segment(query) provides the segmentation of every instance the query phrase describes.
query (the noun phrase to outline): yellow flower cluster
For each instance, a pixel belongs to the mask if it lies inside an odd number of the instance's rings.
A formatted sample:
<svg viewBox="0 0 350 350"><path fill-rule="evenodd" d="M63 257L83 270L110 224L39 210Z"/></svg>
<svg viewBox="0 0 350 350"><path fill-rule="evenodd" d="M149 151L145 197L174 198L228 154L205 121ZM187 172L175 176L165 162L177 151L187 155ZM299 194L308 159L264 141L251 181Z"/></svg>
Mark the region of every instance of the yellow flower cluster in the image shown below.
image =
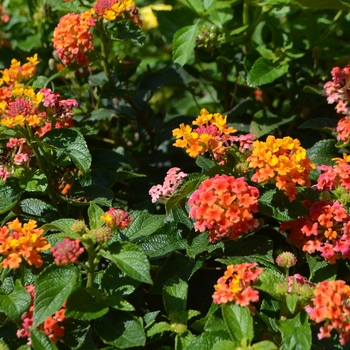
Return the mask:
<svg viewBox="0 0 350 350"><path fill-rule="evenodd" d="M281 140L271 135L267 137L266 142L257 141L253 142L253 148L252 153L247 159L250 168L255 168L256 171L251 180L261 183L275 178L277 188L284 191L290 200L294 200L297 193L296 185L306 186L310 186L310 181L308 177L311 169L315 169L315 166L306 155L306 150L300 146L300 140L289 137L285 137Z"/></svg>
<svg viewBox="0 0 350 350"><path fill-rule="evenodd" d="M142 29L147 31L153 28L155 28L159 26L157 18L154 14L153 10L158 11L169 11L173 10L171 5L159 4L152 4L154 5L150 5L143 7L139 8L139 12L142 23Z"/></svg>
<svg viewBox="0 0 350 350"><path fill-rule="evenodd" d="M176 147L185 148L187 153L194 158L205 153L205 152L210 151L215 160L221 160L226 150L230 146L229 143L230 135L238 131L232 127L226 127L227 116L224 117L218 113L211 114L205 109L201 109L200 114L192 124L198 126L197 128L192 130L191 126L182 123L179 128L174 129L172 132L176 139L175 143L173 145Z"/></svg>
<svg viewBox="0 0 350 350"><path fill-rule="evenodd" d="M43 261L39 252L50 248L50 245L45 238L41 236L44 231L43 229L38 229L36 221L32 220L22 225L17 218L15 220L0 228L0 254L7 256L1 263L1 267L13 269L19 268L23 257L31 265L33 265L38 268L42 266Z"/></svg>
<svg viewBox="0 0 350 350"><path fill-rule="evenodd" d="M114 0L104 1L98 0L95 5L94 9L98 15L99 16L103 17L104 19L108 21L112 21L116 19L118 17L123 15L125 11L127 11L130 7L134 6L134 1L132 0L120 0L116 1Z"/></svg>

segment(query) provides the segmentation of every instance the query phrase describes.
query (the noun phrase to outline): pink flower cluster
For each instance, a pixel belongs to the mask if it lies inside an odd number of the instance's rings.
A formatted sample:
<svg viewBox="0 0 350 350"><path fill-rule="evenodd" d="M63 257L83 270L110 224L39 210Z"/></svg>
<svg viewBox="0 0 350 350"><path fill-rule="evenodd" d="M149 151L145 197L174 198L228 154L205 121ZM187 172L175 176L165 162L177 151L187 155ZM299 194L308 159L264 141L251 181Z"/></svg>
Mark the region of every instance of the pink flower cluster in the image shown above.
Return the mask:
<svg viewBox="0 0 350 350"><path fill-rule="evenodd" d="M149 194L152 198L152 203L154 203L158 200L167 200L183 181L182 179L188 175L180 170L182 169L176 167L172 167L174 168L169 169L162 185L159 184L154 186L149 190Z"/></svg>
<svg viewBox="0 0 350 350"><path fill-rule="evenodd" d="M350 297L350 288L343 280L334 280L332 281L324 281L317 284L314 290L314 298L312 298L312 304L305 308L309 315L310 319L318 323L324 322L319 331L318 336L319 339L330 338L332 330L336 330L339 334L339 343L344 346L346 342L349 342L350 338L350 305L349 301Z"/></svg>
<svg viewBox="0 0 350 350"><path fill-rule="evenodd" d="M244 263L240 264L227 266L227 268L223 276L219 278L216 285L214 285L215 291L212 297L215 304L219 304L233 302L241 306L250 306L251 312L255 309L249 304L252 302L257 302L259 299L259 292L252 288L253 283L257 280L258 276L263 272L263 268L257 268L258 263Z"/></svg>
<svg viewBox="0 0 350 350"><path fill-rule="evenodd" d="M51 248L50 250L54 258L57 265L65 265L71 263L75 263L80 255L84 252L84 248L80 246L80 241L79 239L73 240L67 239L69 238L64 238L62 242L58 243L56 246Z"/></svg>
<svg viewBox="0 0 350 350"><path fill-rule="evenodd" d="M322 171L322 173L317 180L317 184L312 187L321 191L329 191L334 189L339 186L343 186L346 190L350 191L350 156L344 153L343 158L333 158L336 162L335 166L323 165L317 167L318 170Z"/></svg>
<svg viewBox="0 0 350 350"><path fill-rule="evenodd" d="M218 241L225 237L234 240L238 239L243 233L248 233L258 227L258 220L253 218L253 213L257 212L259 192L257 188L250 186L245 182L243 177L237 178L231 176L218 174L214 177L206 180L201 183L199 187L190 197L188 203L190 207L189 216L195 219L194 228L198 231L203 232L208 230L210 234L210 242Z"/></svg>
<svg viewBox="0 0 350 350"><path fill-rule="evenodd" d="M280 230L285 231L290 230L290 234L287 239L304 251L310 254L320 252L322 257L331 264L335 263L337 259L341 258L346 259L350 258L350 217L343 205L336 201L320 201L314 203L304 202L310 211L309 215L300 218L292 221L282 223Z"/></svg>
<svg viewBox="0 0 350 350"><path fill-rule="evenodd" d="M350 136L350 121L348 103L349 105L350 97L349 93L350 91L350 64L343 69L339 67L334 67L331 72L332 77L332 81L329 81L324 85L325 93L328 103L331 104L336 103L336 110L338 114L348 115L339 120L336 130L337 132L337 139L347 144Z"/></svg>
<svg viewBox="0 0 350 350"><path fill-rule="evenodd" d="M243 153L252 150L253 146L253 139L257 137L256 136L255 134L244 134L246 135L235 136L231 136L231 140L234 142L239 143L239 151Z"/></svg>
<svg viewBox="0 0 350 350"><path fill-rule="evenodd" d="M116 209L111 207L110 209L101 216L101 219L105 221L107 227L113 229L123 230L123 229L127 228L132 221L133 219L129 214L129 213L120 208Z"/></svg>

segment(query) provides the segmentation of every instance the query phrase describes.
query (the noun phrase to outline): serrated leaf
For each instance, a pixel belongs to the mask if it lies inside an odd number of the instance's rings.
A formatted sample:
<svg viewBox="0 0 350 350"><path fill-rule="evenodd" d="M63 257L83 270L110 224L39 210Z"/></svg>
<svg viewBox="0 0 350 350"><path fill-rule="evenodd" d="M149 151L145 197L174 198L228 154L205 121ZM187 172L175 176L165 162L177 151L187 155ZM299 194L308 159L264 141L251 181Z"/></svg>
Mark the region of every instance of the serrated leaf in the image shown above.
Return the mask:
<svg viewBox="0 0 350 350"><path fill-rule="evenodd" d="M338 156L338 152L336 148L335 147L336 142L337 141L328 139L326 140L321 140L319 141L313 146L307 150L307 155L314 164L319 165L332 165L333 163L332 158L336 157Z"/></svg>
<svg viewBox="0 0 350 350"><path fill-rule="evenodd" d="M313 256L309 254L306 254L306 256L310 271L310 275L309 279L313 282L317 283L318 282L331 280L335 280L337 276L337 264L332 265L328 263L322 257L318 256Z"/></svg>
<svg viewBox="0 0 350 350"><path fill-rule="evenodd" d="M165 322L159 322L155 324L147 331L147 337L151 337L156 334L163 333L167 331L172 331L171 325L169 323Z"/></svg>
<svg viewBox="0 0 350 350"><path fill-rule="evenodd" d="M30 337L32 345L33 350L56 350L58 349L54 343L48 338L48 336L39 330L35 329L31 329L30 332Z"/></svg>
<svg viewBox="0 0 350 350"><path fill-rule="evenodd" d="M281 284L279 283L285 282L285 279L283 275L275 270L269 269L270 268L265 268L261 274L259 276L256 285L255 283L255 288L263 291L269 294L274 298L278 300L282 298L280 294L276 292L276 285Z"/></svg>
<svg viewBox="0 0 350 350"><path fill-rule="evenodd" d="M289 66L288 64L278 65L274 64L268 60L264 58L260 57L260 58L256 60L251 69L248 73L247 78L247 82L248 86L253 87L258 87L272 82L287 73Z"/></svg>
<svg viewBox="0 0 350 350"><path fill-rule="evenodd" d="M220 341L226 340L230 340L230 337L228 333L224 331L212 331L210 332L205 332L200 335L188 344L187 348L193 350L211 350L215 344L219 342Z"/></svg>
<svg viewBox="0 0 350 350"><path fill-rule="evenodd" d="M70 72L74 70L75 66L75 65L70 66L72 67L65 67L55 74L49 77L42 76L38 76L34 82L33 83L33 87L39 89L46 87L51 81L58 77L65 75Z"/></svg>
<svg viewBox="0 0 350 350"><path fill-rule="evenodd" d="M124 21L112 22L109 23L106 28L112 40L119 41L125 40L130 41L134 44L139 47L143 46L146 38L146 35L138 25L128 20L122 20Z"/></svg>
<svg viewBox="0 0 350 350"><path fill-rule="evenodd" d="M31 303L31 299L30 295L26 290L21 284L19 280L16 280L15 286L13 290L10 294L4 295L0 295L0 310L6 314L6 316L10 318L14 323L19 323L24 312L28 311Z"/></svg>
<svg viewBox="0 0 350 350"><path fill-rule="evenodd" d="M97 121L106 119L110 119L113 115L116 115L116 110L112 109L98 108L100 109L96 109L91 112L91 117L90 115L89 120L93 121Z"/></svg>
<svg viewBox="0 0 350 350"><path fill-rule="evenodd" d="M205 172L209 171L212 168L216 166L216 165L215 161L212 160L204 157L202 156L198 156L196 159L196 165L198 166Z"/></svg>
<svg viewBox="0 0 350 350"><path fill-rule="evenodd" d="M266 340L262 341L261 341L252 345L252 349L255 350L278 350L278 348L275 344L270 341Z"/></svg>
<svg viewBox="0 0 350 350"><path fill-rule="evenodd" d="M95 321L95 328L96 332L102 340L106 343L114 346L119 349L134 348L140 346L144 346L146 339L143 328L143 324L142 319L125 312L119 312L117 316L112 314L108 314L100 318Z"/></svg>
<svg viewBox="0 0 350 350"><path fill-rule="evenodd" d="M30 192L45 192L46 189L48 184L47 183L47 179L45 175L39 169L35 169L35 170L28 171L24 173L22 178L20 178L19 182L21 186L25 187L25 191Z"/></svg>
<svg viewBox="0 0 350 350"><path fill-rule="evenodd" d="M8 211L14 207L17 203L21 197L22 193L24 192L19 185L19 184L18 180L14 178L9 178L6 182L2 182L0 185L0 214L2 214Z"/></svg>
<svg viewBox="0 0 350 350"><path fill-rule="evenodd" d="M177 315L186 310L187 298L188 288L188 284L184 281L178 278L169 281L164 287L162 291L162 296L165 309L171 321L174 322L178 321L176 318L176 313Z"/></svg>
<svg viewBox="0 0 350 350"><path fill-rule="evenodd" d="M242 307L236 304L222 304L222 314L227 328L230 334L232 340L241 343L242 339L246 338L250 344L254 336L253 319L248 308L246 307Z"/></svg>
<svg viewBox="0 0 350 350"><path fill-rule="evenodd" d="M213 350L237 350L237 344L238 343L227 340L223 340L214 344L214 346L210 349Z"/></svg>
<svg viewBox="0 0 350 350"><path fill-rule="evenodd" d="M331 129L335 127L336 127L337 123L335 120L327 118L314 118L306 121L297 128L300 129L314 129L316 130Z"/></svg>
<svg viewBox="0 0 350 350"><path fill-rule="evenodd" d="M90 229L97 229L103 226L104 222L105 221L101 219L101 217L104 213L103 209L101 208L96 204L92 202L92 204L91 202L88 209L89 225Z"/></svg>
<svg viewBox="0 0 350 350"><path fill-rule="evenodd" d="M99 299L93 292L92 288L79 288L72 293L68 298L66 306L65 315L72 318L85 321L88 321L99 318L106 314L110 308L102 302L102 292Z"/></svg>
<svg viewBox="0 0 350 350"><path fill-rule="evenodd" d="M123 234L131 240L135 240L139 238L148 236L152 234L158 230L164 223L165 215L156 215L148 213L144 211L130 211L130 215L133 219L129 226L124 230L123 229Z"/></svg>
<svg viewBox="0 0 350 350"><path fill-rule="evenodd" d="M282 345L283 349L290 350L301 350L310 349L312 341L311 332L310 326L308 320L308 316L306 312L302 311L293 318L285 320L280 320L276 321L277 326L281 333L282 337Z"/></svg>
<svg viewBox="0 0 350 350"><path fill-rule="evenodd" d="M60 216L56 209L52 205L45 202L39 199L35 198L27 198L23 200L22 200L20 204L23 213L30 215L39 217L44 218L48 221L51 221L56 219Z"/></svg>
<svg viewBox="0 0 350 350"><path fill-rule="evenodd" d="M80 238L80 234L74 233L71 229L72 224L77 220L74 219L59 219L44 225L41 227L45 230L59 231L63 233L64 234L60 236L62 237L66 237L71 239L75 239Z"/></svg>
<svg viewBox="0 0 350 350"><path fill-rule="evenodd" d="M51 265L47 267L37 276L35 284L36 288L34 302L34 327L35 327L42 323L45 319L53 314L61 307L73 290L78 276L78 271L74 265L63 265L61 266Z"/></svg>
<svg viewBox="0 0 350 350"><path fill-rule="evenodd" d="M195 38L198 33L198 24L193 24L195 25L186 26L180 29L174 34L173 43L173 62L178 64L183 67L189 60L193 53L195 46Z"/></svg>
<svg viewBox="0 0 350 350"><path fill-rule="evenodd" d="M118 266L125 274L138 281L143 282L150 284L153 284L150 274L150 265L146 255L138 246L129 242L116 242L108 246L108 250L101 250L101 255L105 258L109 260Z"/></svg>
<svg viewBox="0 0 350 350"><path fill-rule="evenodd" d="M91 166L91 156L85 140L82 134L76 130L72 129L61 128L51 130L45 134L43 141L46 146L52 147L61 151L68 156L83 173L88 173Z"/></svg>

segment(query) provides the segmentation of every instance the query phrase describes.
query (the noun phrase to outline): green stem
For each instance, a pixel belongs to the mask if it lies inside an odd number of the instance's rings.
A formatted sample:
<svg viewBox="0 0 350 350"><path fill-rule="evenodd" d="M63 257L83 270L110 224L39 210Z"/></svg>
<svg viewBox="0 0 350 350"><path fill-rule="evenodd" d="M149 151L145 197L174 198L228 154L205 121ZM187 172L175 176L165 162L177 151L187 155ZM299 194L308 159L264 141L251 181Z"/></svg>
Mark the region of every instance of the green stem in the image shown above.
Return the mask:
<svg viewBox="0 0 350 350"><path fill-rule="evenodd" d="M248 1L246 0L244 1L243 10L243 25L249 25L249 8Z"/></svg>
<svg viewBox="0 0 350 350"><path fill-rule="evenodd" d="M102 57L101 64L102 68L107 77L109 82L112 82L112 78L111 73L109 69L108 58L109 46L110 40L105 30L101 21L96 22L96 27L100 35L101 51L101 59Z"/></svg>
<svg viewBox="0 0 350 350"><path fill-rule="evenodd" d="M95 252L89 252L88 250L88 260L87 277L87 281L86 288L91 287L93 286L94 278L94 271L96 266L94 262L96 255L95 257Z"/></svg>

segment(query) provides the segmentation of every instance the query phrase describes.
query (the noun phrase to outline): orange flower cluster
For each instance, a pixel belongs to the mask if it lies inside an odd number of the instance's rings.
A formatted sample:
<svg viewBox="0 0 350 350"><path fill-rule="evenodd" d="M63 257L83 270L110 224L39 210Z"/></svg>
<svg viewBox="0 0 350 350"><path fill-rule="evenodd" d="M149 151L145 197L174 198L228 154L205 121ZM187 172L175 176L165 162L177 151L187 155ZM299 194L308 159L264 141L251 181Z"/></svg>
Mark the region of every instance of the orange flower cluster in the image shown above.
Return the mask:
<svg viewBox="0 0 350 350"><path fill-rule="evenodd" d="M93 18L94 10L92 10L79 14L71 13L62 17L54 31L52 40L58 56L64 64L68 66L74 61L83 66L87 66L89 63L87 52L93 50L93 46L92 42L93 38L90 30L96 23L96 18Z"/></svg>
<svg viewBox="0 0 350 350"><path fill-rule="evenodd" d="M313 186L315 188L321 191L329 191L334 189L339 186L343 187L348 191L350 191L350 156L344 153L342 158L334 158L336 165L332 166L324 165L318 166L317 169L323 172L319 177L317 181L317 184Z"/></svg>
<svg viewBox="0 0 350 350"><path fill-rule="evenodd" d="M40 253L40 251L50 248L50 245L46 239L41 236L45 230L36 228L38 224L33 220L29 220L29 222L22 225L17 218L15 220L0 228L0 254L6 256L1 263L1 267L13 269L19 268L23 258L31 265L33 265L38 268L42 266L43 262Z"/></svg>
<svg viewBox="0 0 350 350"><path fill-rule="evenodd" d="M253 283L257 280L258 276L263 272L263 268L256 268L258 264L256 263L244 263L240 264L227 266L227 268L223 276L219 278L216 285L214 285L215 291L212 296L214 303L219 304L233 302L241 306L250 306L251 312L255 309L249 304L252 302L257 302L259 299L259 292L252 288Z"/></svg>
<svg viewBox="0 0 350 350"><path fill-rule="evenodd" d="M108 21L113 21L116 19L124 19L128 17L134 22L141 25L141 21L138 15L138 11L135 5L133 0L97 0L97 1L94 7L94 10L99 17L104 19Z"/></svg>
<svg viewBox="0 0 350 350"><path fill-rule="evenodd" d="M259 192L257 188L250 186L245 182L243 177L237 179L233 176L221 175L217 175L214 177L206 180L201 183L199 187L190 197L188 203L191 208L189 212L189 216L195 219L194 228L198 231L202 232L209 230L211 242L218 241L227 236L230 240L236 240L244 233L252 232L258 225L258 220L253 218L253 213L257 212Z"/></svg>
<svg viewBox="0 0 350 350"><path fill-rule="evenodd" d="M200 114L192 124L198 126L197 128L192 130L191 126L182 123L179 128L173 130L172 133L176 137L176 141L173 145L176 147L185 148L187 153L194 158L207 152L210 152L214 159L222 161L224 157L227 148L231 147L231 141L233 141L231 134L235 133L237 130L232 127L227 127L226 122L227 116L224 117L218 113L211 114L205 109L201 109Z"/></svg>
<svg viewBox="0 0 350 350"><path fill-rule="evenodd" d="M350 217L343 205L336 201L322 201L311 203L307 201L303 203L310 209L310 214L292 221L282 223L280 230L283 231L290 230L291 234L288 236L288 240L293 242L297 247L301 248L307 253L312 254L316 252L320 252L322 257L331 264L334 264L338 258L350 259Z"/></svg>
<svg viewBox="0 0 350 350"><path fill-rule="evenodd" d="M44 321L45 322L37 327L46 334L50 338L52 342L56 344L58 340L64 336L65 327L59 324L66 319L65 314L65 305L63 305L61 309L55 312L54 316L50 316ZM30 328L32 328L34 321L33 315L34 309L34 303L35 289L33 285L25 286L31 297L31 305L29 311L24 313L22 316L22 328L18 330L16 334L18 338L28 338L27 344L31 346L30 332Z"/></svg>
<svg viewBox="0 0 350 350"><path fill-rule="evenodd" d="M288 137L280 139L271 135L267 137L266 142L256 141L253 142L253 150L251 155L247 159L250 168L256 169L255 173L252 177L252 181L261 183L275 178L277 188L284 191L290 201L294 200L298 192L296 188L297 184L301 186L310 186L310 181L308 177L311 171L315 166L306 155L306 150L300 146L299 140Z"/></svg>
<svg viewBox="0 0 350 350"><path fill-rule="evenodd" d="M318 335L318 339L331 338L331 330L336 330L339 334L339 338L340 344L344 346L350 340L350 305L349 301L350 297L350 288L343 280L336 280L332 281L324 281L317 284L314 290L314 298L312 298L312 304L305 309L309 314L310 319L318 323L325 322L320 328Z"/></svg>

